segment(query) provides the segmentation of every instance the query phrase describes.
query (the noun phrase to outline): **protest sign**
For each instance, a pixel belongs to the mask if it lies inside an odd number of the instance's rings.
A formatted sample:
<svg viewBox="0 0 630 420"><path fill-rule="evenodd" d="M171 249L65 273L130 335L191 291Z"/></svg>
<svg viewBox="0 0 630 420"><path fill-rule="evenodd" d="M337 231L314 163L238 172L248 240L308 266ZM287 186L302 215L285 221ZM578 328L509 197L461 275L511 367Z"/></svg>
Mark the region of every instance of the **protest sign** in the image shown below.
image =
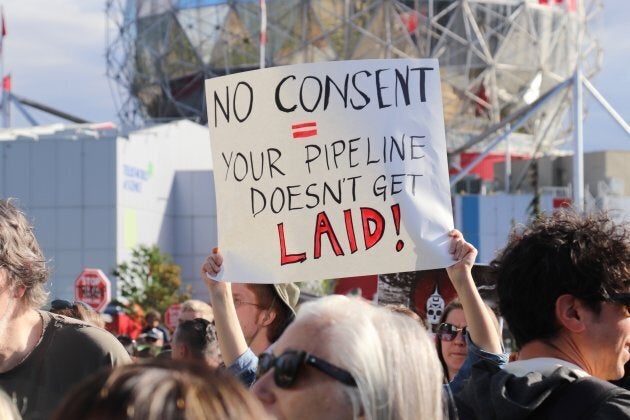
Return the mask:
<svg viewBox="0 0 630 420"><path fill-rule="evenodd" d="M206 98L214 168L219 246L224 257L224 265L219 280L259 283L300 281L439 268L452 264L448 251L447 232L453 227L438 62L434 59L390 59L315 63L263 69L206 80Z"/></svg>

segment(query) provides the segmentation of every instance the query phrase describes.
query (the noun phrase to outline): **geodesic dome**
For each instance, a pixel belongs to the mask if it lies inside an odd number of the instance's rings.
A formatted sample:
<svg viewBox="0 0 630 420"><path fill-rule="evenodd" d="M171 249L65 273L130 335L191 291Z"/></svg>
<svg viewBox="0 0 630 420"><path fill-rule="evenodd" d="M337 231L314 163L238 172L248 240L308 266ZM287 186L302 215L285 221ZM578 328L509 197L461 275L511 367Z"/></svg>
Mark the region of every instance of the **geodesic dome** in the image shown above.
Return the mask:
<svg viewBox="0 0 630 420"><path fill-rule="evenodd" d="M264 61L266 66L334 60L381 58L435 57L440 61L447 142L450 150L460 147L572 75L580 59L588 76L597 70L599 51L588 32L586 23L602 4L596 0L586 1L580 9L576 0L266 0L267 23ZM108 74L120 90L120 119L131 124L146 120L187 118L206 123L203 79L258 68L260 64L261 4L258 0L109 0L107 8L111 23L108 51ZM518 131L540 150L556 147L563 139L562 127L570 101L566 94L553 97Z"/></svg>

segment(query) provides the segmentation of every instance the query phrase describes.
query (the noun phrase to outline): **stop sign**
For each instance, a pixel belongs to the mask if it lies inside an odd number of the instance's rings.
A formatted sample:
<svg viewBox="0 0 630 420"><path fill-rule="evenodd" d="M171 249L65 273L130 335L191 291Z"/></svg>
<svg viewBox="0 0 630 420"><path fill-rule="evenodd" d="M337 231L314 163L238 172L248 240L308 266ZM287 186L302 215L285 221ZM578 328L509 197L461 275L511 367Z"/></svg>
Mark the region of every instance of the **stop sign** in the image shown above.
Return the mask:
<svg viewBox="0 0 630 420"><path fill-rule="evenodd" d="M177 303L169 306L165 313L164 317L165 325L171 329L171 330L175 330L178 324L179 317L181 310L181 304Z"/></svg>
<svg viewBox="0 0 630 420"><path fill-rule="evenodd" d="M84 269L79 275L75 281L75 300L79 300L84 302L89 305L97 311L102 311L108 305L111 300L111 283L105 274L99 269Z"/></svg>

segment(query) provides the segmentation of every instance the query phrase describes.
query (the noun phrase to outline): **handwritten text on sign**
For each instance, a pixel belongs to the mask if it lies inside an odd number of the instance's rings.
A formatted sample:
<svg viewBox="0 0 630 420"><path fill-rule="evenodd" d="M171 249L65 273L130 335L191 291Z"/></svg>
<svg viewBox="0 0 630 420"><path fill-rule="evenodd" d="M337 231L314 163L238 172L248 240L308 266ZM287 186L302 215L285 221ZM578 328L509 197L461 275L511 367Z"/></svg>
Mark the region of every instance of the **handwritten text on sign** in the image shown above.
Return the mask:
<svg viewBox="0 0 630 420"><path fill-rule="evenodd" d="M436 60L365 60L321 63L271 68L206 80L206 96L214 164L219 242L225 261L221 277L230 282L287 282L417 270L444 267L451 263L447 250L447 233L452 227L452 221L438 64Z"/></svg>

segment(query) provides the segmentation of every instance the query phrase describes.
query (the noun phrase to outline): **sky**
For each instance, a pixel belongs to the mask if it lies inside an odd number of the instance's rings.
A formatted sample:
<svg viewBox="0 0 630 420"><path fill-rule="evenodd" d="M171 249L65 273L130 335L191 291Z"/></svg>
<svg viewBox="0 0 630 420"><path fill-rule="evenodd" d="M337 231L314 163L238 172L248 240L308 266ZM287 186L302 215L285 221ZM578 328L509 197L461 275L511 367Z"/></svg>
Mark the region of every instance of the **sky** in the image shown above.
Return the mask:
<svg viewBox="0 0 630 420"><path fill-rule="evenodd" d="M118 121L116 105L118 101L112 91L113 83L106 75L107 17L105 13L106 2L102 0L0 0L4 12L7 34L3 42L2 73L11 73L13 93L50 106L92 122ZM630 0L603 0L604 9L597 21L596 31L603 47L603 69L590 81L626 121L630 123L630 35L626 24L630 17ZM586 151L613 149L630 150L630 138L590 95L585 91L588 114L584 124L584 147ZM29 112L41 125L61 121L56 118L29 108ZM29 126L28 122L19 115L19 111L12 107L12 125L17 126Z"/></svg>

